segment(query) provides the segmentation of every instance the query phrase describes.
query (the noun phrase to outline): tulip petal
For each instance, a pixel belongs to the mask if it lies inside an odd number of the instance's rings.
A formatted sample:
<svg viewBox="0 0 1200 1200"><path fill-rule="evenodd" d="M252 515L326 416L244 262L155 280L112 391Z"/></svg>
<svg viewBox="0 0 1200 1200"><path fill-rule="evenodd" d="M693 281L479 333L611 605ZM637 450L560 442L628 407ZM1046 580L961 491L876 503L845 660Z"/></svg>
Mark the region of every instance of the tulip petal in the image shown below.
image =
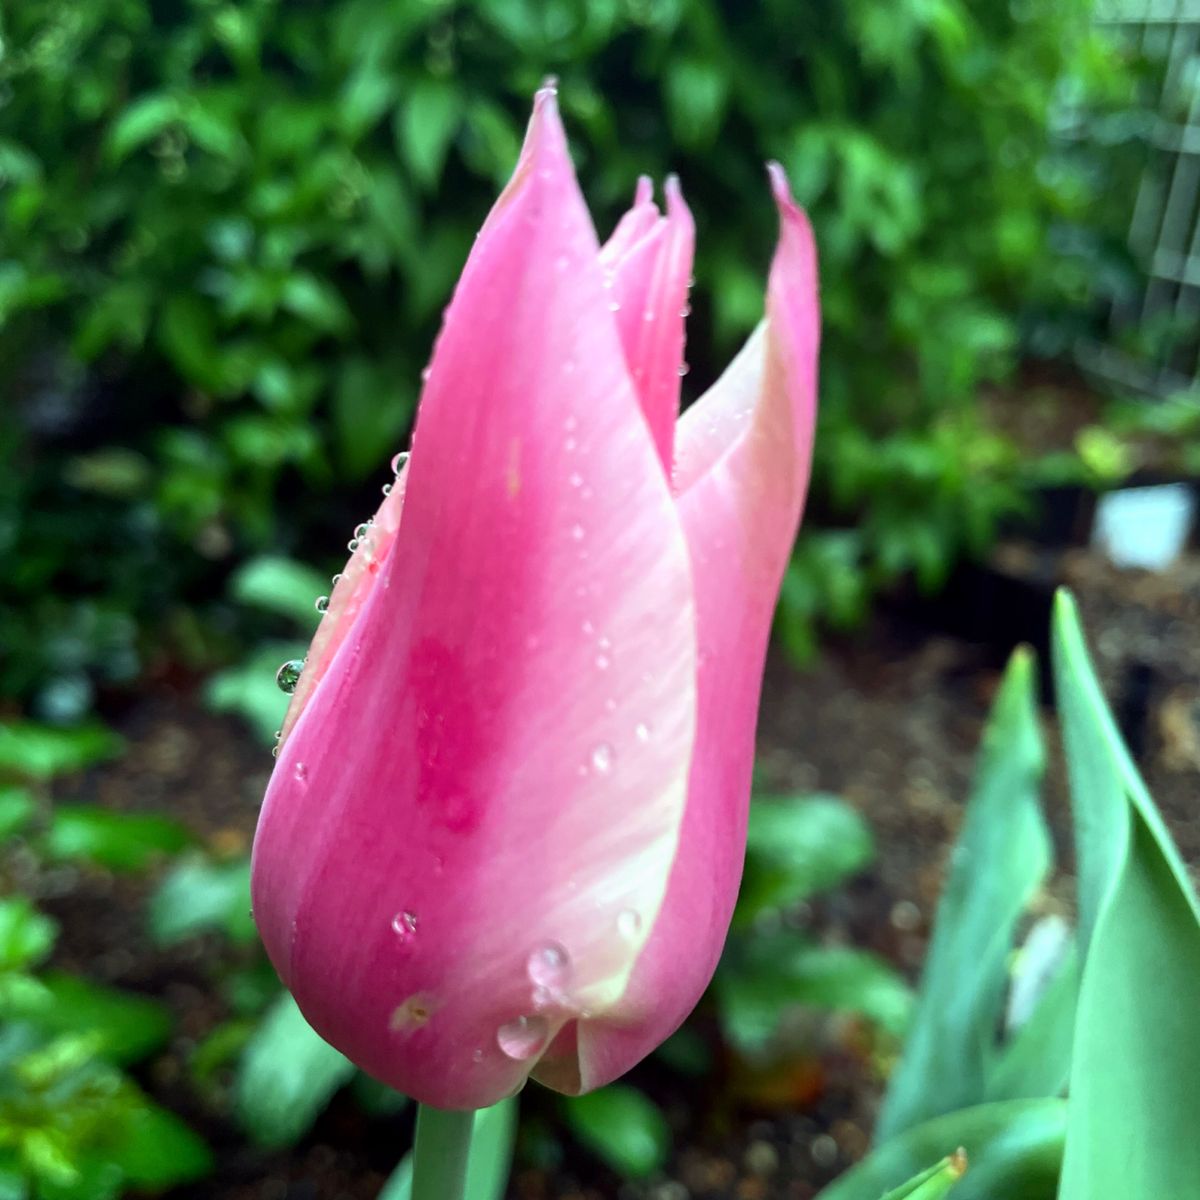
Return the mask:
<svg viewBox="0 0 1200 1200"><path fill-rule="evenodd" d="M376 585L382 567L391 551L399 526L407 478L407 463L400 466L388 493L368 524L369 528L348 560L330 593L329 602L306 655L304 666L284 718L279 745L283 745Z"/></svg>
<svg viewBox="0 0 1200 1200"><path fill-rule="evenodd" d="M778 589L798 525L808 477L814 424L819 323L815 252L807 220L791 201L781 170L772 167L771 178L781 218L781 236L770 275L766 320L711 391L682 417L678 428L677 501L689 544L696 592L699 651L699 710L687 810L666 900L621 1004L606 1019L580 1023L575 1053L582 1069L575 1080L562 1068L557 1081L586 1091L617 1077L679 1026L708 984L724 943L742 871L757 710L768 635ZM557 1045L540 1069L545 1074L557 1063Z"/></svg>
<svg viewBox="0 0 1200 1200"><path fill-rule="evenodd" d="M667 216L655 221L637 241L626 237L624 246L611 260L610 284L617 325L629 368L638 391L641 406L665 470L670 471L676 420L678 416L687 301L694 247L694 223L674 176L666 183ZM640 206L624 218L613 238L615 243Z"/></svg>
<svg viewBox="0 0 1200 1200"><path fill-rule="evenodd" d="M418 418L400 524L376 580L281 750L255 838L254 908L272 961L316 1030L369 1072L421 1100L444 1108L482 1107L520 1086L550 1039L584 1012L599 1015L620 1000L665 894L682 822L696 710L696 632L689 554L674 502L643 419L607 302L595 235L575 181L552 93L543 91L516 172L476 242L437 343Z"/></svg>

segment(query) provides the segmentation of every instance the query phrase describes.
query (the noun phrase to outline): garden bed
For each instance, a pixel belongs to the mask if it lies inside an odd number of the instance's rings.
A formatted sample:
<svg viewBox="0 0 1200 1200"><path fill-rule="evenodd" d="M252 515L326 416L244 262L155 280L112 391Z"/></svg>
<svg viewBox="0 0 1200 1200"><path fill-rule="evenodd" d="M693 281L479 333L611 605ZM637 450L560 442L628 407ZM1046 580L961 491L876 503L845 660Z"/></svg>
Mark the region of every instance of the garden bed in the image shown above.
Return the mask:
<svg viewBox="0 0 1200 1200"><path fill-rule="evenodd" d="M984 575L964 573L958 590L935 606L896 602L860 634L828 642L820 662L801 672L774 656L769 664L759 736L759 787L762 792L834 791L865 815L878 841L878 859L863 875L794 916L822 940L870 947L916 979L948 851L958 825L982 726L1008 650L1006 627L987 621L988 640L973 635L970 607L1006 581L1036 609L1059 581L1076 588L1106 689L1188 863L1200 863L1200 648L1194 634L1200 614L1200 557L1188 557L1162 575L1118 571L1086 551L1059 552L1011 541L996 550ZM524 1200L803 1200L866 1151L884 1063L854 1021L825 1018L797 1026L790 1050L767 1079L727 1060L698 1085L653 1059L632 1078L661 1104L672 1126L675 1148L668 1172L647 1182L626 1183L568 1140L553 1120L554 1098L533 1085L522 1099L526 1118L509 1195ZM151 882L73 866L35 867L18 856L9 869L62 926L54 964L110 984L154 995L167 1002L177 1019L174 1040L138 1074L145 1088L199 1130L216 1152L215 1174L174 1194L185 1200L373 1200L409 1140L412 1116L366 1118L351 1099L340 1095L294 1151L255 1151L226 1115L227 1097L220 1073L202 1097L190 1081L194 1047L227 1015L210 982L230 947L207 935L161 950L146 935L145 902ZM272 760L237 722L207 712L190 682L164 680L109 716L128 744L125 756L58 789L57 799L174 815L211 848L232 855L247 849ZM1047 781L1047 804L1060 862L1068 864L1064 779L1054 763ZM1041 901L1042 910L1070 913L1070 880L1061 873Z"/></svg>

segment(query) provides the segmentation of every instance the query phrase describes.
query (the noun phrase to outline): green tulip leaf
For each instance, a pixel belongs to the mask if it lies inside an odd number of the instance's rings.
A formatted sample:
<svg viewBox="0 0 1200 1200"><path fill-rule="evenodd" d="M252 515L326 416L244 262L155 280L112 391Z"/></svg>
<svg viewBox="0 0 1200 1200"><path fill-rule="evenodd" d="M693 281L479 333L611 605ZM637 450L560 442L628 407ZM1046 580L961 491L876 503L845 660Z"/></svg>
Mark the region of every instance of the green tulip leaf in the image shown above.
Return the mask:
<svg viewBox="0 0 1200 1200"><path fill-rule="evenodd" d="M962 1148L969 1168L955 1184L951 1195L956 1200L1054 1200L1067 1117L1065 1101L1053 1098L985 1104L943 1115L909 1129L872 1151L864 1160L820 1192L817 1200L878 1200L891 1194L908 1195L903 1189L919 1184L923 1165ZM913 1200L926 1200L926 1193L911 1192Z"/></svg>
<svg viewBox="0 0 1200 1200"><path fill-rule="evenodd" d="M881 1200L941 1200L961 1179L967 1168L965 1155L957 1154L947 1157L899 1187L888 1192Z"/></svg>
<svg viewBox="0 0 1200 1200"><path fill-rule="evenodd" d="M75 772L115 756L122 747L121 739L104 726L92 724L69 728L50 727L30 722L7 722L0 725L0 772L9 773L32 780L46 781L64 774Z"/></svg>
<svg viewBox="0 0 1200 1200"><path fill-rule="evenodd" d="M938 909L913 1020L898 1067L891 1081L875 1135L881 1144L931 1117L979 1103L986 1096L988 1072L996 1055L996 1036L1008 978L1008 965L1017 924L1050 867L1051 845L1038 803L1038 787L1045 764L1037 718L1033 657L1023 648L1012 656L988 722L975 781Z"/></svg>
<svg viewBox="0 0 1200 1200"><path fill-rule="evenodd" d="M306 1132L334 1094L354 1074L354 1065L312 1030L289 994L281 994L249 1041L242 1057L236 1080L236 1107L241 1123L258 1144L270 1147L292 1144Z"/></svg>
<svg viewBox="0 0 1200 1200"><path fill-rule="evenodd" d="M632 1178L642 1178L663 1167L670 1153L671 1135L666 1119L659 1107L640 1090L625 1084L612 1084L589 1093L564 1099L563 1109L567 1125L576 1139L621 1176Z"/></svg>
<svg viewBox="0 0 1200 1200"><path fill-rule="evenodd" d="M171 945L190 936L209 931L221 931L236 941L253 941L257 935L250 913L249 859L239 859L224 863L214 863L198 854L185 857L173 866L151 898L149 905L149 924L152 937L161 945Z"/></svg>
<svg viewBox="0 0 1200 1200"><path fill-rule="evenodd" d="M1157 1200L1194 1195L1200 1175L1200 1023L1200 909L1181 858L1118 733L1090 662L1073 599L1063 591L1056 600L1053 635L1054 667L1076 826L1081 919L1090 939L1080 985L1070 1086L1070 1106L1059 1200Z"/></svg>

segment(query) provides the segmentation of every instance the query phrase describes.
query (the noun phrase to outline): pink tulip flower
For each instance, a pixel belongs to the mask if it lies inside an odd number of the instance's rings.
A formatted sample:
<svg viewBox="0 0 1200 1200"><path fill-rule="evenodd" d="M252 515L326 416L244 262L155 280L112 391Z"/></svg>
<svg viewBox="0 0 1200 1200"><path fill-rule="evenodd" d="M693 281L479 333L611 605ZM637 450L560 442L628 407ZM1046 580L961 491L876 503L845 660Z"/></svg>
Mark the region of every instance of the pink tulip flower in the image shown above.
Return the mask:
<svg viewBox="0 0 1200 1200"><path fill-rule="evenodd" d="M254 843L253 912L273 964L315 1030L373 1076L439 1109L482 1108L519 1089L530 1076L567 1094L590 1090L622 1074L680 1026L712 977L729 923L742 868L757 707L770 620L806 493L813 429L819 324L815 254L810 229L777 165L769 168L781 226L762 323L715 386L677 420L694 226L674 179L661 216L645 180L609 242L601 248L574 175L552 88L542 89L515 173L483 227L447 311L423 389L412 452L337 581L293 698Z"/></svg>

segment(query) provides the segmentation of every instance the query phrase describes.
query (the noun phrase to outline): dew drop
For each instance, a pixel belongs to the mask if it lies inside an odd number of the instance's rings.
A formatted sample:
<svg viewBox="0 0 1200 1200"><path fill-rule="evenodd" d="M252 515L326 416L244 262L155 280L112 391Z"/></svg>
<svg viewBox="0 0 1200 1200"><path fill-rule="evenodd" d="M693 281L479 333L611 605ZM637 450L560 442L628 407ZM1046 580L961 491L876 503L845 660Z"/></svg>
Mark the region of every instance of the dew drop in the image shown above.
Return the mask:
<svg viewBox="0 0 1200 1200"><path fill-rule="evenodd" d="M391 459L391 468L394 474L399 474L409 459L409 452L399 452Z"/></svg>
<svg viewBox="0 0 1200 1200"><path fill-rule="evenodd" d="M286 694L294 693L300 678L305 662L301 659L292 659L283 663L278 669L275 679L277 687Z"/></svg>
<svg viewBox="0 0 1200 1200"><path fill-rule="evenodd" d="M556 268L560 271L566 271L570 265L570 259L568 255L564 254L557 257L556 262Z"/></svg>
<svg viewBox="0 0 1200 1200"><path fill-rule="evenodd" d="M632 909L624 909L617 916L617 931L624 938L632 940L639 934L642 924L642 919L639 913Z"/></svg>
<svg viewBox="0 0 1200 1200"><path fill-rule="evenodd" d="M592 750L591 761L593 767L598 773L605 774L611 771L615 758L615 754L611 745L607 743L600 743Z"/></svg>
<svg viewBox="0 0 1200 1200"><path fill-rule="evenodd" d="M381 489L383 495L387 496L391 493L393 484L389 483L385 483Z"/></svg>
<svg viewBox="0 0 1200 1200"><path fill-rule="evenodd" d="M482 1048L476 1048L472 1054L472 1061L476 1063L482 1062L484 1054Z"/></svg>
<svg viewBox="0 0 1200 1200"><path fill-rule="evenodd" d="M347 543L347 548L353 555L358 549L360 544L358 538L353 538Z"/></svg>
<svg viewBox="0 0 1200 1200"><path fill-rule="evenodd" d="M511 1059L522 1062L532 1057L542 1049L547 1039L549 1028L545 1018L535 1015L523 1015L500 1026L497 1032L497 1042L502 1052Z"/></svg>
<svg viewBox="0 0 1200 1200"><path fill-rule="evenodd" d="M614 300L610 301L608 307L610 311L615 313L620 310L620 303Z"/></svg>
<svg viewBox="0 0 1200 1200"><path fill-rule="evenodd" d="M306 763L299 761L295 764L294 773L296 780L302 783L306 783L309 775L309 770Z"/></svg>
<svg viewBox="0 0 1200 1200"><path fill-rule="evenodd" d="M572 472L567 480L572 488L580 488L583 483L583 476L578 472Z"/></svg>
<svg viewBox="0 0 1200 1200"><path fill-rule="evenodd" d="M332 578L331 585L334 589L339 584L343 577L343 573L336 573Z"/></svg>
<svg viewBox="0 0 1200 1200"><path fill-rule="evenodd" d="M575 450L577 445L577 440L573 437L569 436L564 441L564 448L567 452L571 452Z"/></svg>
<svg viewBox="0 0 1200 1200"><path fill-rule="evenodd" d="M649 726L646 722L642 721L635 726L635 735L638 741L645 743L649 742L651 738L651 731Z"/></svg>
<svg viewBox="0 0 1200 1200"><path fill-rule="evenodd" d="M358 525L354 531L354 537L357 539L361 539L366 537L370 530L370 522L365 522Z"/></svg>
<svg viewBox="0 0 1200 1200"><path fill-rule="evenodd" d="M577 523L571 527L570 533L573 540L578 542L583 540L585 536L585 529L581 524Z"/></svg>
<svg viewBox="0 0 1200 1200"><path fill-rule="evenodd" d="M598 653L594 660L596 668L600 670L607 670L611 664L611 659L606 653Z"/></svg>
<svg viewBox="0 0 1200 1200"><path fill-rule="evenodd" d="M680 317L685 318L691 314L691 305L686 304L680 309L679 313Z"/></svg>
<svg viewBox="0 0 1200 1200"><path fill-rule="evenodd" d="M655 319L656 315L653 309L646 309L643 314L644 321L651 322Z"/></svg>
<svg viewBox="0 0 1200 1200"><path fill-rule="evenodd" d="M420 375L422 382L428 382L432 374L432 370L430 366L426 366L421 371Z"/></svg>
<svg viewBox="0 0 1200 1200"><path fill-rule="evenodd" d="M573 416L567 416L564 422L563 428L567 433L574 431L577 427L577 418Z"/></svg>
<svg viewBox="0 0 1200 1200"><path fill-rule="evenodd" d="M318 597L315 603L315 608L318 613L323 614L326 612L329 606L329 596L322 596Z"/></svg>
<svg viewBox="0 0 1200 1200"><path fill-rule="evenodd" d="M568 953L562 945L556 942L548 942L532 950L527 963L527 970L530 981L539 987L553 990L560 990L567 980L570 970L570 961Z"/></svg>
<svg viewBox="0 0 1200 1200"><path fill-rule="evenodd" d="M410 910L405 909L399 912L392 918L391 927L394 933L405 942L412 940L416 933L418 922L416 914Z"/></svg>
<svg viewBox="0 0 1200 1200"><path fill-rule="evenodd" d="M678 375L682 377L686 376L690 369L690 365L683 361L678 369Z"/></svg>

